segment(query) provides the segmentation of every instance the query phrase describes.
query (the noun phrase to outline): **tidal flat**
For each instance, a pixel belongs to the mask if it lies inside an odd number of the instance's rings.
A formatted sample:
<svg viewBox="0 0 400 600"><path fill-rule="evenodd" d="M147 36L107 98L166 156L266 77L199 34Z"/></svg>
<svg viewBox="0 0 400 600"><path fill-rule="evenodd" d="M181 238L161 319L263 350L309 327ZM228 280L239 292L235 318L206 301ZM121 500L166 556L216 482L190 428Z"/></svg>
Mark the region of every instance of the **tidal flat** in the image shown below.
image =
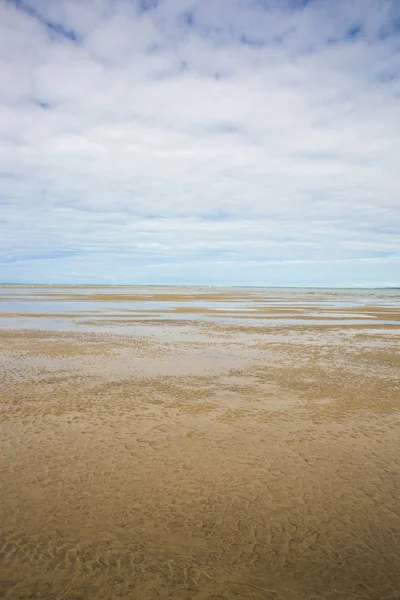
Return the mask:
<svg viewBox="0 0 400 600"><path fill-rule="evenodd" d="M399 600L400 594L400 290L348 290L158 287L0 286L0 598L20 599L239 600Z"/></svg>

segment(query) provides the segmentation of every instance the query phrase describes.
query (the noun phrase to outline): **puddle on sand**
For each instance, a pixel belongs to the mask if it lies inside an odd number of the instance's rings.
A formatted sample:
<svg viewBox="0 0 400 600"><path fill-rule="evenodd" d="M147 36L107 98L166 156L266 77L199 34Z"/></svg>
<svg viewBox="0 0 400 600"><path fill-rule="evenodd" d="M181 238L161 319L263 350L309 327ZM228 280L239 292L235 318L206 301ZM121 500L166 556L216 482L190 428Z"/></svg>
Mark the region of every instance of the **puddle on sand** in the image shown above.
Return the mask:
<svg viewBox="0 0 400 600"><path fill-rule="evenodd" d="M282 323L268 326L239 319L224 321L139 320L129 326L104 324L71 326L75 319L42 317L24 318L33 328L18 329L20 316L3 320L0 335L0 441L1 471L0 508L0 598L54 599L209 600L223 599L286 600L376 600L400 595L399 514L399 354L393 326L375 327L371 319L349 328L347 318L335 328L306 323L296 329ZM49 323L49 330L37 331L37 324ZM50 328L57 321L60 331Z"/></svg>

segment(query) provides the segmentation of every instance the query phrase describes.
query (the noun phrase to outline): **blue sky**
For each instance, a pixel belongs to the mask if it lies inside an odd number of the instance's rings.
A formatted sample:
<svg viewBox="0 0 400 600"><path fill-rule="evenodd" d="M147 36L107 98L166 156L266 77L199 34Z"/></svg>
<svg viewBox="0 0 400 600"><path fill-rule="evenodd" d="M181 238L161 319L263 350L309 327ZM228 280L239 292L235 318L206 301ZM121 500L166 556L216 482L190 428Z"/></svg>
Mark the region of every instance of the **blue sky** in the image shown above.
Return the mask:
<svg viewBox="0 0 400 600"><path fill-rule="evenodd" d="M12 0L0 2L0 282L168 284L379 286L400 285L400 6L399 0L84 0Z"/></svg>

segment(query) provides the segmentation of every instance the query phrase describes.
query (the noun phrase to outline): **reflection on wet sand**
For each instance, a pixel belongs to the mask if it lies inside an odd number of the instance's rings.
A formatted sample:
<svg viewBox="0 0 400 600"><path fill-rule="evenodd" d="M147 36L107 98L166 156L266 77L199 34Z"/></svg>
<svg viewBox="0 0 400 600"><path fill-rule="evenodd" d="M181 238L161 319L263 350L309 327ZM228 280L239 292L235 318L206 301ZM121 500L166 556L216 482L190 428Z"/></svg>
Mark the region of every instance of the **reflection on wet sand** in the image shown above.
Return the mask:
<svg viewBox="0 0 400 600"><path fill-rule="evenodd" d="M304 293L299 300L308 306L307 322L293 325L239 319L187 320L183 312L168 321L159 310L158 318L148 320L126 315L109 323L100 310L94 318L73 313L61 319L63 290L54 291L54 317L33 310L26 290L17 290L24 308L13 306L14 318L3 316L0 338L1 482L0 597L48 599L174 599L369 600L400 597L399 426L400 415L398 326L385 321L398 321L398 297L351 299L352 306L343 306L344 297L317 296L323 314L337 297L341 314L374 312L378 321L372 325L320 324L311 315L310 297ZM257 295L263 303L284 301L285 310L295 309L300 295ZM220 310L215 302L234 300L208 292L209 311ZM257 303L243 291L236 299L238 313L245 303ZM169 302L187 301L188 291ZM20 318L29 320L30 329L21 329ZM32 294L40 307L37 294L51 295L48 289ZM9 291L3 293L5 303L10 302ZM164 299L172 292L160 289ZM38 329L46 319L47 330Z"/></svg>

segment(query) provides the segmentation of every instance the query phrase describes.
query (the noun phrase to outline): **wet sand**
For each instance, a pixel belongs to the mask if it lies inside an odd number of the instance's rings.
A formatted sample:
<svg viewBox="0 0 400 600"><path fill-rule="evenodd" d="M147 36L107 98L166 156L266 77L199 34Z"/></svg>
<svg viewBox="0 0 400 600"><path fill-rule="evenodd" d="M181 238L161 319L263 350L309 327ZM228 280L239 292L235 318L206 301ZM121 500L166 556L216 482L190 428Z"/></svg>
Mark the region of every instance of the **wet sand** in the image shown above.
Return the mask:
<svg viewBox="0 0 400 600"><path fill-rule="evenodd" d="M3 289L0 337L0 484L0 598L176 600L254 599L259 600L366 600L400 598L400 370L398 297L366 296L360 301L340 295L210 291L115 290L105 298L101 290L75 289ZM160 302L160 308L135 308L134 302ZM64 304L72 301L81 303L80 313Z"/></svg>

